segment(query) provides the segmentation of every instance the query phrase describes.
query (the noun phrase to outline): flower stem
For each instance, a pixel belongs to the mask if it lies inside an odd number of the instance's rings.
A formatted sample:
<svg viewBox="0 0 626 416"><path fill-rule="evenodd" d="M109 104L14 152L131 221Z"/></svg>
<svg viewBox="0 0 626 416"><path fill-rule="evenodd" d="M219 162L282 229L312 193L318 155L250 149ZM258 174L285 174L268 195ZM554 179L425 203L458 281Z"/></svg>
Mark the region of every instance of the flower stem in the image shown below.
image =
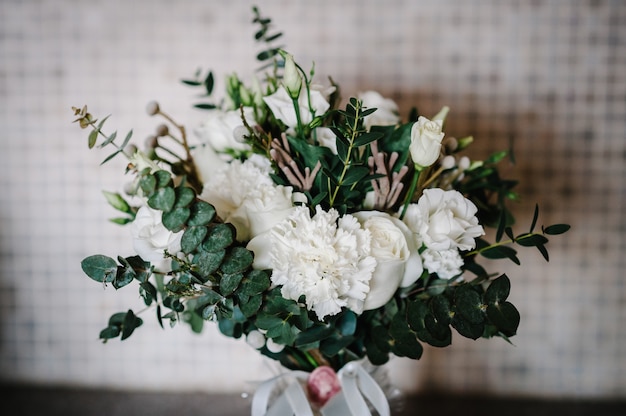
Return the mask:
<svg viewBox="0 0 626 416"><path fill-rule="evenodd" d="M415 166L415 172L412 178L412 180L403 205L402 211L400 215L400 219L402 220L411 201L415 192L417 186L418 180L420 176L421 170L416 164Z"/></svg>

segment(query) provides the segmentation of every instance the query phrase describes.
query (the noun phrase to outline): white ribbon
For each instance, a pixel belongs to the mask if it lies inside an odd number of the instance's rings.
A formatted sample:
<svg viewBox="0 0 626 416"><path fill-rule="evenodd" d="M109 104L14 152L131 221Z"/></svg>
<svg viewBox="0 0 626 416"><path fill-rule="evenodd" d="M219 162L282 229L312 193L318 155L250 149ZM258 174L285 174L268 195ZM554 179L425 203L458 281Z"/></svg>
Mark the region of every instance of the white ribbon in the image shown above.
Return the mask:
<svg viewBox="0 0 626 416"><path fill-rule="evenodd" d="M382 389L368 372L360 363L354 361L347 364L339 371L338 376L342 389L319 410L323 416L372 416L365 398L375 408L379 416L390 416L390 410L389 404ZM251 416L283 416L287 415L304 416L312 416L313 412L302 385L302 381L306 384L309 374L302 371L290 371L267 380L260 384L256 390L252 401ZM287 387L268 409L270 397L278 382L288 382Z"/></svg>

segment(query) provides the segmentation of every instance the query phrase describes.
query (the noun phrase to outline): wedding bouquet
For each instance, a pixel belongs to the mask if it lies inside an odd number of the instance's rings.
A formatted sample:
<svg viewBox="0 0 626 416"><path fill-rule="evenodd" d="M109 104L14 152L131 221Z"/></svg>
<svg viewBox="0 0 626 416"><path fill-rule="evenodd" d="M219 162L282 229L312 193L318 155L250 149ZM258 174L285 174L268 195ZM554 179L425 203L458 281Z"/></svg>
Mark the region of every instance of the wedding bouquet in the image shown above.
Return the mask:
<svg viewBox="0 0 626 416"><path fill-rule="evenodd" d="M132 131L120 144L116 133L104 133L106 117L98 121L85 106L72 109L80 126L89 129L88 147L115 147L103 163L118 155L128 158L126 173L133 178L121 192L103 192L108 202L123 214L112 221L129 226L136 254L128 256L93 255L82 260L82 269L91 279L118 289L135 282L146 305L153 308L158 324L184 322L199 333L206 321L214 321L225 336L245 339L250 346L289 369L311 372L320 367L339 371L349 363L365 359L375 365L385 364L391 355L420 359L424 343L441 348L451 344L452 330L470 339L515 336L521 317L509 300L510 280L506 275L489 272L480 263L481 259L508 259L520 264L515 247L535 247L548 261L547 237L568 231L566 223L537 227L538 208L525 231L514 231L514 217L505 202L517 199L516 182L500 177L498 164L509 152L498 152L483 160L472 160L462 153L473 142L473 137L453 138L444 133L448 107L431 116L412 111L403 119L395 102L369 90L343 102L339 88L332 79L318 83L313 69L305 70L286 50L273 44L282 35L272 31L271 20L261 16L255 7L256 40L265 46L257 58L264 65L246 80L234 74L227 77L224 97L213 98L215 76L201 71L183 83L201 89L208 100L193 107L206 112L206 122L194 128L192 138L156 101L148 104L147 113L163 120L141 150L131 143ZM100 339L127 338L144 322L132 309L112 315ZM493 241L487 241L487 228L493 228Z"/></svg>

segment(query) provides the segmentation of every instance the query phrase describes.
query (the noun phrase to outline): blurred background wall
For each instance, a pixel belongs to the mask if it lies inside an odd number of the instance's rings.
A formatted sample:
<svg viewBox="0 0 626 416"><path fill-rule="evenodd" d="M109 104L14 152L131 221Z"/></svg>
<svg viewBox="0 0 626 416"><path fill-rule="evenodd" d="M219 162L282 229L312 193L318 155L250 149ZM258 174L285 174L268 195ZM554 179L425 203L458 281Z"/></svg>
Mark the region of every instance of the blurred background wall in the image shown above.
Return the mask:
<svg viewBox="0 0 626 416"><path fill-rule="evenodd" d="M533 249L519 252L523 267L501 261L493 266L513 280L512 298L523 318L513 346L500 339L471 341L454 335L452 346L442 349L428 348L420 362L393 359L389 366L397 385L407 391L473 392L535 396L596 397L626 397L626 289L625 285L626 119L626 3L618 0L555 1L487 0L442 1L428 0L260 1L216 0L90 0L3 0L0 4L0 377L6 381L157 390L250 391L252 382L268 377L268 363L243 342L222 337L212 325L198 336L185 326L161 329L149 311L144 324L130 339L102 344L97 336L112 313L142 306L135 288L105 289L82 274L79 261L90 254L132 255L127 230L107 221L116 214L105 202L100 190L121 191L125 179L122 159L98 166L106 154L87 150L86 134L73 123L72 106L88 105L94 116L112 115L106 125L124 135L130 128L140 143L159 123L145 114L145 105L153 99L191 130L203 120L203 112L191 108L198 93L179 82L201 68L215 71L218 91L224 90L224 77L232 71L249 80L257 67L251 6L256 3L283 33L284 45L306 69L315 61L316 78L323 84L329 74L342 86L344 98L370 88L398 101L404 117L414 104L422 114L433 116L444 104L451 107L446 131L449 136L475 136L474 157L514 146L517 164L503 166L508 177L521 180L522 201L512 207L522 231L528 227L536 201L540 207L540 223L566 222L574 226L567 235L551 240L549 264Z"/></svg>

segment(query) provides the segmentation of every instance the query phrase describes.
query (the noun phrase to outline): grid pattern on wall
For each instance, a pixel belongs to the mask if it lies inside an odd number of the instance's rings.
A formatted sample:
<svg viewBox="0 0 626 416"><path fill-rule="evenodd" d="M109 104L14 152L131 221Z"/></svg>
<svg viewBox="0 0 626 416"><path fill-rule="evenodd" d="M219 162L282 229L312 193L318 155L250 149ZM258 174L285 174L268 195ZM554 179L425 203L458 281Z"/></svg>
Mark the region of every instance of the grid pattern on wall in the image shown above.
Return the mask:
<svg viewBox="0 0 626 416"><path fill-rule="evenodd" d="M626 289L623 277L626 227L626 3L617 0L561 1L476 0L455 2L392 0L383 3L371 0L299 2L266 0L256 2L284 33L285 43L300 63L315 62L318 80L330 74L346 95L373 88L397 101L405 115L413 104L424 114L435 114L444 104L451 107L446 133L456 136L473 134L477 157L513 145L518 163L506 172L523 181L519 188L524 200L514 207L521 228L529 222L535 202L539 203L543 223L566 222L574 226L568 236L551 242L551 260L547 265L536 251L521 252L522 268L499 262L498 267L513 279L513 300L522 313L522 324L512 346L501 340L470 341L454 336L453 346L443 349L428 348L418 363L395 358L389 365L399 386L408 391L475 391L484 393L562 396L625 396L626 385ZM178 82L200 67L214 69L220 83L231 70L244 77L255 69L251 5L246 2L189 0L180 3L158 0L74 2L69 0L7 1L0 3L0 338L0 378L7 380L144 389L244 391L268 374L268 363L243 342L222 337L212 325L200 336L183 327L161 329L152 317L128 341L100 343L97 336L111 313L142 303L133 289L104 290L81 273L80 262L86 255L131 253L127 231L106 221L115 214L105 203L100 190L120 190L124 168L119 162L98 166L105 154L87 150L86 139L72 122L71 106L88 105L94 114L112 114L109 124L122 134L133 128L136 138L149 135L156 124L143 112L147 102L155 98L181 122L193 127L202 120L202 112L190 110L196 94Z"/></svg>

